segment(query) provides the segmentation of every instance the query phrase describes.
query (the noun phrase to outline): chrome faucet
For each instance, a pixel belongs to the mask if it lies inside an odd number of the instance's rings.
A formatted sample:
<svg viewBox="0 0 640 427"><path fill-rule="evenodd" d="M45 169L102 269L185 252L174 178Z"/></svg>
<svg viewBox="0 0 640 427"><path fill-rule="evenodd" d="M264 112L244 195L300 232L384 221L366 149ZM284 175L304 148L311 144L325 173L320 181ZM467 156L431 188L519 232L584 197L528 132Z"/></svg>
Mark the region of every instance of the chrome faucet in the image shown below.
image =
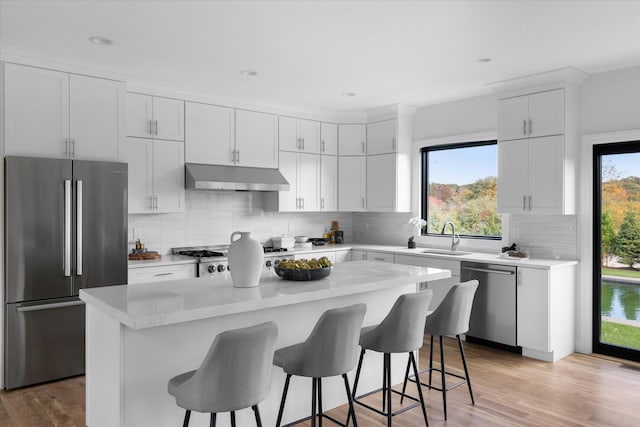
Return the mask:
<svg viewBox="0 0 640 427"><path fill-rule="evenodd" d="M441 234L445 235L445 230L447 226L447 225L451 225L452 231L451 251L455 251L457 248L460 242L460 237L459 235L455 233L455 226L452 221L447 221L444 225L442 229Z"/></svg>

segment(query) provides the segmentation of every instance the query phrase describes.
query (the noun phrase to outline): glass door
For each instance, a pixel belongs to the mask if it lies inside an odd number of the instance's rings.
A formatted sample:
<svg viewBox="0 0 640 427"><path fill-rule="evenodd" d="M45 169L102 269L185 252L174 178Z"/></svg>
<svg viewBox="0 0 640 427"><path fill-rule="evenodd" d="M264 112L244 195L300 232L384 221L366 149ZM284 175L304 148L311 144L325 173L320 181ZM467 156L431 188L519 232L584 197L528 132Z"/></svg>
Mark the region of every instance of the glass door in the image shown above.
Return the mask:
<svg viewBox="0 0 640 427"><path fill-rule="evenodd" d="M630 142L598 145L594 146L594 199L593 298L593 351L640 362L640 141Z"/></svg>

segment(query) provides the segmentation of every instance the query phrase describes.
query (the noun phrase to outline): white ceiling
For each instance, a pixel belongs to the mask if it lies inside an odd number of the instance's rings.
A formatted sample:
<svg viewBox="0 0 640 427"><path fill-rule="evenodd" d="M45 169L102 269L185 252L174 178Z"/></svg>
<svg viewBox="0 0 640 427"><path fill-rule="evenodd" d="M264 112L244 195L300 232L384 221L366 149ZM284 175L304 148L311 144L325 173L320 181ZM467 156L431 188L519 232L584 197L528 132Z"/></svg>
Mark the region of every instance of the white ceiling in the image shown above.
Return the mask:
<svg viewBox="0 0 640 427"><path fill-rule="evenodd" d="M121 74L134 84L161 87L253 104L274 105L298 109L353 111L397 103L419 106L488 93L491 83L571 66L591 74L640 64L640 1L327 1L22 1L0 0L0 50ZM116 42L111 46L98 46L88 42L89 35L105 36ZM238 73L246 68L258 71L258 77L243 77ZM493 57L492 63L477 63L479 57ZM357 92L355 97L340 96L344 92Z"/></svg>

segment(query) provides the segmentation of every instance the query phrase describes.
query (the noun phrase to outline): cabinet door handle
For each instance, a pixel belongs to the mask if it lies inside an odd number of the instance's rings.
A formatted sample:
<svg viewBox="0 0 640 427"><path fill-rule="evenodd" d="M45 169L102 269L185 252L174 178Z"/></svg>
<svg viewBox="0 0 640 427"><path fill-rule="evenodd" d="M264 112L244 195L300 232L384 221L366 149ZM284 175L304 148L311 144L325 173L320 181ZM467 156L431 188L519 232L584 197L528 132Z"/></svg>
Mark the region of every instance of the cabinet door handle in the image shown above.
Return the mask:
<svg viewBox="0 0 640 427"><path fill-rule="evenodd" d="M324 152L325 152L325 141L323 141L325 140L321 141L321 151Z"/></svg>
<svg viewBox="0 0 640 427"><path fill-rule="evenodd" d="M148 196L147 199L148 197L148 208L151 209L153 208L152 201L152 196Z"/></svg>
<svg viewBox="0 0 640 427"><path fill-rule="evenodd" d="M237 150L236 151L236 162L239 163L240 161L240 156L239 152L240 153L239 149Z"/></svg>
<svg viewBox="0 0 640 427"><path fill-rule="evenodd" d="M151 135L153 135L153 122L154 121L150 120L148 122L148 133Z"/></svg>
<svg viewBox="0 0 640 427"><path fill-rule="evenodd" d="M392 140L392 150L394 150L395 152L396 148L396 140L394 137Z"/></svg>
<svg viewBox="0 0 640 427"><path fill-rule="evenodd" d="M304 197L302 197L301 200L301 204L303 211L304 209Z"/></svg>
<svg viewBox="0 0 640 427"><path fill-rule="evenodd" d="M529 211L533 210L532 209L532 196L528 196L529 207Z"/></svg>
<svg viewBox="0 0 640 427"><path fill-rule="evenodd" d="M320 206L322 210L324 207L324 198L321 198L320 201Z"/></svg>
<svg viewBox="0 0 640 427"><path fill-rule="evenodd" d="M153 208L154 210L158 210L158 195L154 195L153 198Z"/></svg>
<svg viewBox="0 0 640 427"><path fill-rule="evenodd" d="M527 196L523 195L523 203L522 207L523 211L526 211L526 197Z"/></svg>
<svg viewBox="0 0 640 427"><path fill-rule="evenodd" d="M524 135L528 134L526 132L526 120L523 120L523 135Z"/></svg>
<svg viewBox="0 0 640 427"><path fill-rule="evenodd" d="M306 149L305 148L305 143L304 136L301 141L302 143L302 150Z"/></svg>
<svg viewBox="0 0 640 427"><path fill-rule="evenodd" d="M166 272L164 273L156 273L152 276L165 276L172 275L175 273L171 272Z"/></svg>
<svg viewBox="0 0 640 427"><path fill-rule="evenodd" d="M65 138L64 141L65 148L64 151L65 156L69 155L68 154L68 138Z"/></svg>
<svg viewBox="0 0 640 427"><path fill-rule="evenodd" d="M158 121L156 120L154 121L155 125L155 134L157 137L158 133Z"/></svg>

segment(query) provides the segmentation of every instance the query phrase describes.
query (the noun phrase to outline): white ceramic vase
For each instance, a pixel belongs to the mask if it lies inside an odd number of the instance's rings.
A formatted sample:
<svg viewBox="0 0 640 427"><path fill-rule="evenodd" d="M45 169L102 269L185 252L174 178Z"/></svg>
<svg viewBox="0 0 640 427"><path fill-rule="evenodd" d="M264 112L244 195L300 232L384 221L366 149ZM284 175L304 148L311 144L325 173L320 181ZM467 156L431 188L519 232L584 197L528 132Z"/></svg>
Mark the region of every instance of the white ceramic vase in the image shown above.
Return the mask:
<svg viewBox="0 0 640 427"><path fill-rule="evenodd" d="M228 263L232 281L235 287L253 287L258 286L264 260L264 251L262 246L257 240L250 238L250 232L240 232L236 231L231 234L230 239L231 244L228 253ZM241 237L235 240L236 235Z"/></svg>

